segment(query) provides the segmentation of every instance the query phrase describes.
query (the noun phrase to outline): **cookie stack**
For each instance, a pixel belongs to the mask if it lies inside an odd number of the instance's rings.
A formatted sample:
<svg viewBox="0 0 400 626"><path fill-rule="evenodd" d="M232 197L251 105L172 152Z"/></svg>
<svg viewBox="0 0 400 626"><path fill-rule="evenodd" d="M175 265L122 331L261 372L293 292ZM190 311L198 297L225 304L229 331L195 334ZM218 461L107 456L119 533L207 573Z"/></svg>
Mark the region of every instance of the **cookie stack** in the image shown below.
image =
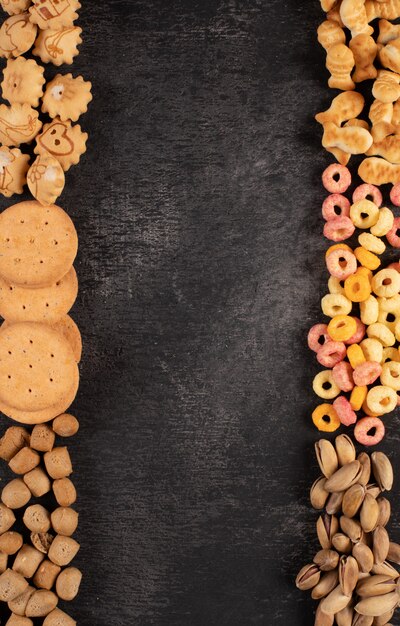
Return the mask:
<svg viewBox="0 0 400 626"><path fill-rule="evenodd" d="M22 56L30 51L44 63L70 65L78 52L82 30L74 24L81 4L76 0L0 0L0 4L8 16L0 28L0 57L7 59L1 84L2 97L10 104L0 104L0 193L6 197L22 193L26 184L34 199L14 204L0 213L0 315L3 320L0 330L0 412L21 425L10 426L0 440L0 455L14 475L0 494L0 601L8 605L10 626L31 626L41 617L45 626L71 626L77 623L57 604L76 598L83 574L71 564L80 547L73 537L78 525L78 513L72 508L78 496L70 477L73 471L69 449L56 439L70 437L78 432L80 422L68 410L77 395L82 344L79 328L69 315L78 293L78 281L74 265L78 247L78 237L72 220L64 210L54 204L63 191L66 171L79 161L86 148L87 135L76 122L87 109L91 97L91 83L71 74L58 74L46 84L45 69L35 59Z"/></svg>

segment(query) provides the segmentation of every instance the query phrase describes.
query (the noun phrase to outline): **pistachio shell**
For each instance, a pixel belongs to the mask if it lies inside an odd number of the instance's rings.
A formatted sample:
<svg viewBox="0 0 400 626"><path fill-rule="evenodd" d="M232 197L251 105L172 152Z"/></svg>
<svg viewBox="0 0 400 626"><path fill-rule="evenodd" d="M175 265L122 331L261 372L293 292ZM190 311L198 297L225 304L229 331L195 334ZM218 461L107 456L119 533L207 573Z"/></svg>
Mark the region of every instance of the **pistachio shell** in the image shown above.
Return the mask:
<svg viewBox="0 0 400 626"><path fill-rule="evenodd" d="M363 531L359 522L353 519L348 518L345 516L341 516L340 521L340 526L343 532L350 538L353 543L356 543L360 541L363 535Z"/></svg>
<svg viewBox="0 0 400 626"><path fill-rule="evenodd" d="M388 556L389 550L389 537L387 532L385 528L379 525L373 532L373 547L374 561L376 564L380 564L384 562Z"/></svg>
<svg viewBox="0 0 400 626"><path fill-rule="evenodd" d="M365 487L359 484L354 484L344 493L342 505L343 514L347 517L351 518L356 515L364 500L365 494Z"/></svg>
<svg viewBox="0 0 400 626"><path fill-rule="evenodd" d="M370 572L373 566L374 562L374 558L372 550L368 546L364 544L359 542L353 546L352 554L357 561L359 568L361 572L366 573Z"/></svg>
<svg viewBox="0 0 400 626"><path fill-rule="evenodd" d="M379 515L379 506L375 498L370 494L366 493L361 509L360 514L360 522L364 532L368 533L373 531L376 527Z"/></svg>
<svg viewBox="0 0 400 626"><path fill-rule="evenodd" d="M328 478L337 470L338 466L338 460L336 452L334 447L331 442L325 439L322 439L315 443L315 451L317 460L321 470L322 474Z"/></svg>
<svg viewBox="0 0 400 626"><path fill-rule="evenodd" d="M339 560L339 555L336 551L323 549L318 552L314 557L313 562L318 566L321 571L329 571L334 570L338 566Z"/></svg>
<svg viewBox="0 0 400 626"><path fill-rule="evenodd" d="M320 580L314 588L312 589L311 596L314 600L318 600L326 596L337 586L338 582L338 573L337 569L322 574Z"/></svg>
<svg viewBox="0 0 400 626"><path fill-rule="evenodd" d="M338 532L339 526L338 519L334 515L324 514L318 518L317 523L317 532L318 538L323 549L330 549L332 545L332 537Z"/></svg>
<svg viewBox="0 0 400 626"><path fill-rule="evenodd" d="M352 543L348 536L343 533L336 533L332 539L332 545L338 552L342 553L347 554L351 553L352 549Z"/></svg>
<svg viewBox="0 0 400 626"><path fill-rule="evenodd" d="M357 482L361 472L361 464L356 460L338 469L325 483L325 489L329 492L338 492L347 490L352 485Z"/></svg>
<svg viewBox="0 0 400 626"><path fill-rule="evenodd" d="M361 597L368 597L382 595L392 592L396 589L396 584L394 580L390 577L382 575L373 575L358 582L356 590L357 594Z"/></svg>
<svg viewBox="0 0 400 626"><path fill-rule="evenodd" d="M399 601L399 597L395 590L393 592L383 595L364 598L356 604L355 609L359 614L370 616L380 616L389 611L395 608Z"/></svg>
<svg viewBox="0 0 400 626"><path fill-rule="evenodd" d="M351 462L356 459L356 453L354 445L350 437L346 434L342 434L337 436L335 440L335 446L338 460L340 465L342 466Z"/></svg>
<svg viewBox="0 0 400 626"><path fill-rule="evenodd" d="M394 542L390 542L387 556L387 560L398 565L400 565L400 546L399 544Z"/></svg>
<svg viewBox="0 0 400 626"><path fill-rule="evenodd" d="M389 501L384 496L380 496L377 501L379 508L379 514L378 518L377 525L385 527L390 520L391 512L391 505Z"/></svg>
<svg viewBox="0 0 400 626"><path fill-rule="evenodd" d="M340 559L338 571L339 575L339 580L340 586L344 595L349 596L351 595L357 584L359 571L358 564L355 558L351 556L342 556Z"/></svg>
<svg viewBox="0 0 400 626"><path fill-rule="evenodd" d="M391 564L386 561L383 562L379 564L374 563L373 567L372 568L371 573L376 574L381 574L386 576L390 576L392 579L396 579L399 577L399 573L397 571Z"/></svg>
<svg viewBox="0 0 400 626"><path fill-rule="evenodd" d="M310 498L311 504L315 510L323 509L328 498L329 494L324 488L326 480L325 476L321 476L315 481L310 490Z"/></svg>
<svg viewBox="0 0 400 626"><path fill-rule="evenodd" d="M393 483L393 470L392 465L387 455L382 452L373 452L371 456L373 471L376 480L382 491L385 490L391 490Z"/></svg>
<svg viewBox="0 0 400 626"><path fill-rule="evenodd" d="M304 566L300 571L297 576L295 581L297 588L303 591L308 590L312 588L319 582L321 573L317 565L313 563Z"/></svg>
<svg viewBox="0 0 400 626"><path fill-rule="evenodd" d="M357 457L357 459L360 463L362 468L361 474L358 481L360 484L365 486L369 483L371 472L371 463L369 455L365 452L361 452Z"/></svg>
<svg viewBox="0 0 400 626"><path fill-rule="evenodd" d="M340 585L338 585L332 592L321 601L321 610L325 613L332 615L336 614L344 608L349 604L351 600L351 596L347 596L343 593Z"/></svg>
<svg viewBox="0 0 400 626"><path fill-rule="evenodd" d="M344 494L344 492L336 492L330 494L325 507L327 513L332 515L337 513L341 511Z"/></svg>

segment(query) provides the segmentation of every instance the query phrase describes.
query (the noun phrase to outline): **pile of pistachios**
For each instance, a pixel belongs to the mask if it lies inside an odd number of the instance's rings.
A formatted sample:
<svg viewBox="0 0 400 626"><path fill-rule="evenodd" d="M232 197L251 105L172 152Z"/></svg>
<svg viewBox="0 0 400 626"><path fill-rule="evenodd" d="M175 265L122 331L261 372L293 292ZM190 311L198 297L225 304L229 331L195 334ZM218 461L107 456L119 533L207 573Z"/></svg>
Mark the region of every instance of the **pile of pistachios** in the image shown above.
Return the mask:
<svg viewBox="0 0 400 626"><path fill-rule="evenodd" d="M370 456L362 451L357 457L353 441L346 435L339 435L334 444L323 438L315 444L316 455L322 474L313 484L310 493L311 504L315 510L325 510L318 519L316 529L321 548L314 557L313 562L304 566L296 577L296 585L301 590L311 590L312 598L320 601L316 613L315 626L381 626L388 625L396 608L400 603L400 574L392 564L400 565L400 545L390 541L386 527L390 519L391 507L389 500L381 494L392 489L393 481L393 470L389 458L382 452L373 452Z"/></svg>

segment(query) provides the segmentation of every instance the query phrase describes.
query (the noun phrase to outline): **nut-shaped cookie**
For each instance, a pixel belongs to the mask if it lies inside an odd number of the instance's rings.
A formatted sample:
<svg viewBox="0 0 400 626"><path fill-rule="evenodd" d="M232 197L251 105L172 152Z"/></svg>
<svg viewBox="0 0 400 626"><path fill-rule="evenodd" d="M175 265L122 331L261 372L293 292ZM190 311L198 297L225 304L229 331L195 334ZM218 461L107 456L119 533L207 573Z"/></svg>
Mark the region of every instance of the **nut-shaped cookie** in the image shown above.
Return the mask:
<svg viewBox="0 0 400 626"><path fill-rule="evenodd" d="M3 145L0 149L0 193L6 197L11 197L14 193L19 194L23 193L23 188L26 183L26 177L29 166L29 155L23 154L19 148L9 148Z"/></svg>
<svg viewBox="0 0 400 626"><path fill-rule="evenodd" d="M40 66L32 59L27 60L23 56L16 59L9 59L3 73L4 78L1 84L3 98L7 100L12 104L18 103L22 104L26 103L34 107L39 107L39 101L43 94L43 86L45 83L44 72L44 68Z"/></svg>
<svg viewBox="0 0 400 626"><path fill-rule="evenodd" d="M77 12L81 5L78 0L33 0L32 5L29 9L31 22L38 25L41 30L51 29L55 29L72 26L73 22L79 17Z"/></svg>
<svg viewBox="0 0 400 626"><path fill-rule="evenodd" d="M64 171L68 171L71 166L78 163L82 154L86 153L86 144L88 137L87 133L82 132L80 125L72 125L70 121L62 122L58 117L48 124L45 124L41 133L37 136L36 140L35 153L40 154L47 152L59 161Z"/></svg>
<svg viewBox="0 0 400 626"><path fill-rule="evenodd" d="M37 157L27 173L27 183L30 191L36 200L42 204L47 206L53 204L61 194L65 185L65 175L60 163L56 158L47 153L43 153Z"/></svg>
<svg viewBox="0 0 400 626"><path fill-rule="evenodd" d="M47 84L45 93L43 97L42 112L48 113L51 118L59 117L63 121L70 120L76 122L80 116L87 111L88 105L92 99L91 90L92 84L88 81L84 81L83 77L79 76L75 78L70 74L64 75L58 74L52 81Z"/></svg>
<svg viewBox="0 0 400 626"><path fill-rule="evenodd" d="M36 40L32 53L40 58L43 63L53 63L56 67L64 64L69 65L73 64L73 59L79 54L78 47L82 42L81 33L82 35L82 28L75 26L67 28L63 28L59 30L48 29L40 32Z"/></svg>
<svg viewBox="0 0 400 626"><path fill-rule="evenodd" d="M0 140L2 144L9 147L12 146L18 147L23 143L30 143L36 136L42 128L42 122L38 119L39 114L37 110L33 109L29 104L15 104L8 106L4 105L0 105Z"/></svg>
<svg viewBox="0 0 400 626"><path fill-rule="evenodd" d="M7 58L20 56L29 50L32 46L35 40L37 32L37 26L29 21L29 13L23 13L21 14L12 16L4 21L0 28L0 57Z"/></svg>

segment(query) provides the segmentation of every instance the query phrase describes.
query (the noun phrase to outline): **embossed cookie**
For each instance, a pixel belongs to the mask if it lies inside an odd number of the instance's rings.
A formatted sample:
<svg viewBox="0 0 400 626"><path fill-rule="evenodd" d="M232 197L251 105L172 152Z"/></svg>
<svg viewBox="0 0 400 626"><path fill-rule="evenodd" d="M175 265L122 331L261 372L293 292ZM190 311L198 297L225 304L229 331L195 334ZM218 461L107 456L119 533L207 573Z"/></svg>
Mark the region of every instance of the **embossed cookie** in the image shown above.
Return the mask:
<svg viewBox="0 0 400 626"><path fill-rule="evenodd" d="M43 87L45 83L44 72L44 68L40 66L32 59L27 60L23 56L16 59L9 59L3 73L4 78L1 84L3 98L7 100L12 104L17 103L21 104L26 103L34 107L39 107L39 100L43 94Z"/></svg>
<svg viewBox="0 0 400 626"><path fill-rule="evenodd" d="M5 20L1 26L0 31L0 57L10 58L11 57L17 57L28 51L33 45L36 38L37 30L37 26L29 21L29 13L20 13L22 14L12 16Z"/></svg>
<svg viewBox="0 0 400 626"><path fill-rule="evenodd" d="M65 177L64 172L59 161L48 153L44 153L38 156L30 168L27 175L27 181L29 189L31 193L37 201L44 205L50 205L54 203L61 194L64 188L65 182Z"/></svg>
<svg viewBox="0 0 400 626"><path fill-rule="evenodd" d="M71 74L64 75L58 74L52 81L47 84L45 93L43 97L42 112L48 113L51 118L59 117L63 121L69 120L73 121L77 121L80 116L87 111L88 105L92 99L91 90L92 84L88 81L84 81L82 76L74 78Z"/></svg>
<svg viewBox="0 0 400 626"><path fill-rule="evenodd" d="M75 270L72 266L70 271L61 279L49 287L35 288L29 288L11 283L0 277L0 315L7 321L12 323L25 321L42 322L53 324L64 319L76 300L78 292L78 282Z"/></svg>
<svg viewBox="0 0 400 626"><path fill-rule="evenodd" d="M77 235L73 222L63 209L55 205L45 207L34 201L19 203L8 208L0 214L0 274L9 282L24 286L35 287L49 286L61 279L70 270L76 255L78 246Z"/></svg>
<svg viewBox="0 0 400 626"><path fill-rule="evenodd" d="M31 22L38 25L41 30L50 29L55 29L72 26L73 22L79 17L77 12L81 5L78 0L33 0L32 5L29 9Z"/></svg>
<svg viewBox="0 0 400 626"><path fill-rule="evenodd" d="M17 148L10 148L3 146L0 149L0 193L6 197L11 197L14 193L19 194L23 193L23 188L26 183L26 177L29 166L29 155L24 154Z"/></svg>
<svg viewBox="0 0 400 626"><path fill-rule="evenodd" d="M0 399L7 406L23 411L39 411L58 404L68 397L76 377L77 366L72 349L66 338L46 324L30 322L24 322L8 325L0 330Z"/></svg>
<svg viewBox="0 0 400 626"><path fill-rule="evenodd" d="M72 348L76 362L79 363L81 359L82 353L82 341L81 334L78 327L72 318L68 314L62 318L56 323L52 325L53 328L62 334L63 334L70 344Z"/></svg>
<svg viewBox="0 0 400 626"><path fill-rule="evenodd" d="M39 114L37 110L33 109L29 104L15 104L8 106L2 104L0 107L0 140L3 145L19 147L23 143L28 143L33 140L42 128L42 122L38 119Z"/></svg>
<svg viewBox="0 0 400 626"><path fill-rule="evenodd" d="M82 132L80 125L72 125L70 121L62 122L58 117L50 123L44 125L41 133L37 136L36 141L35 154L41 154L47 152L56 158L60 163L64 171L68 171L71 166L78 163L82 154L86 153L86 144L88 137L87 133Z"/></svg>
<svg viewBox="0 0 400 626"><path fill-rule="evenodd" d="M82 42L81 34L83 29L74 25L73 27L56 30L48 29L44 31L40 31L32 51L34 55L39 57L43 63L51 63L57 66L64 64L71 65L75 56L79 55L78 47Z"/></svg>
<svg viewBox="0 0 400 626"><path fill-rule="evenodd" d="M0 0L0 4L3 10L10 15L16 15L24 12L28 9L31 4L32 0Z"/></svg>

